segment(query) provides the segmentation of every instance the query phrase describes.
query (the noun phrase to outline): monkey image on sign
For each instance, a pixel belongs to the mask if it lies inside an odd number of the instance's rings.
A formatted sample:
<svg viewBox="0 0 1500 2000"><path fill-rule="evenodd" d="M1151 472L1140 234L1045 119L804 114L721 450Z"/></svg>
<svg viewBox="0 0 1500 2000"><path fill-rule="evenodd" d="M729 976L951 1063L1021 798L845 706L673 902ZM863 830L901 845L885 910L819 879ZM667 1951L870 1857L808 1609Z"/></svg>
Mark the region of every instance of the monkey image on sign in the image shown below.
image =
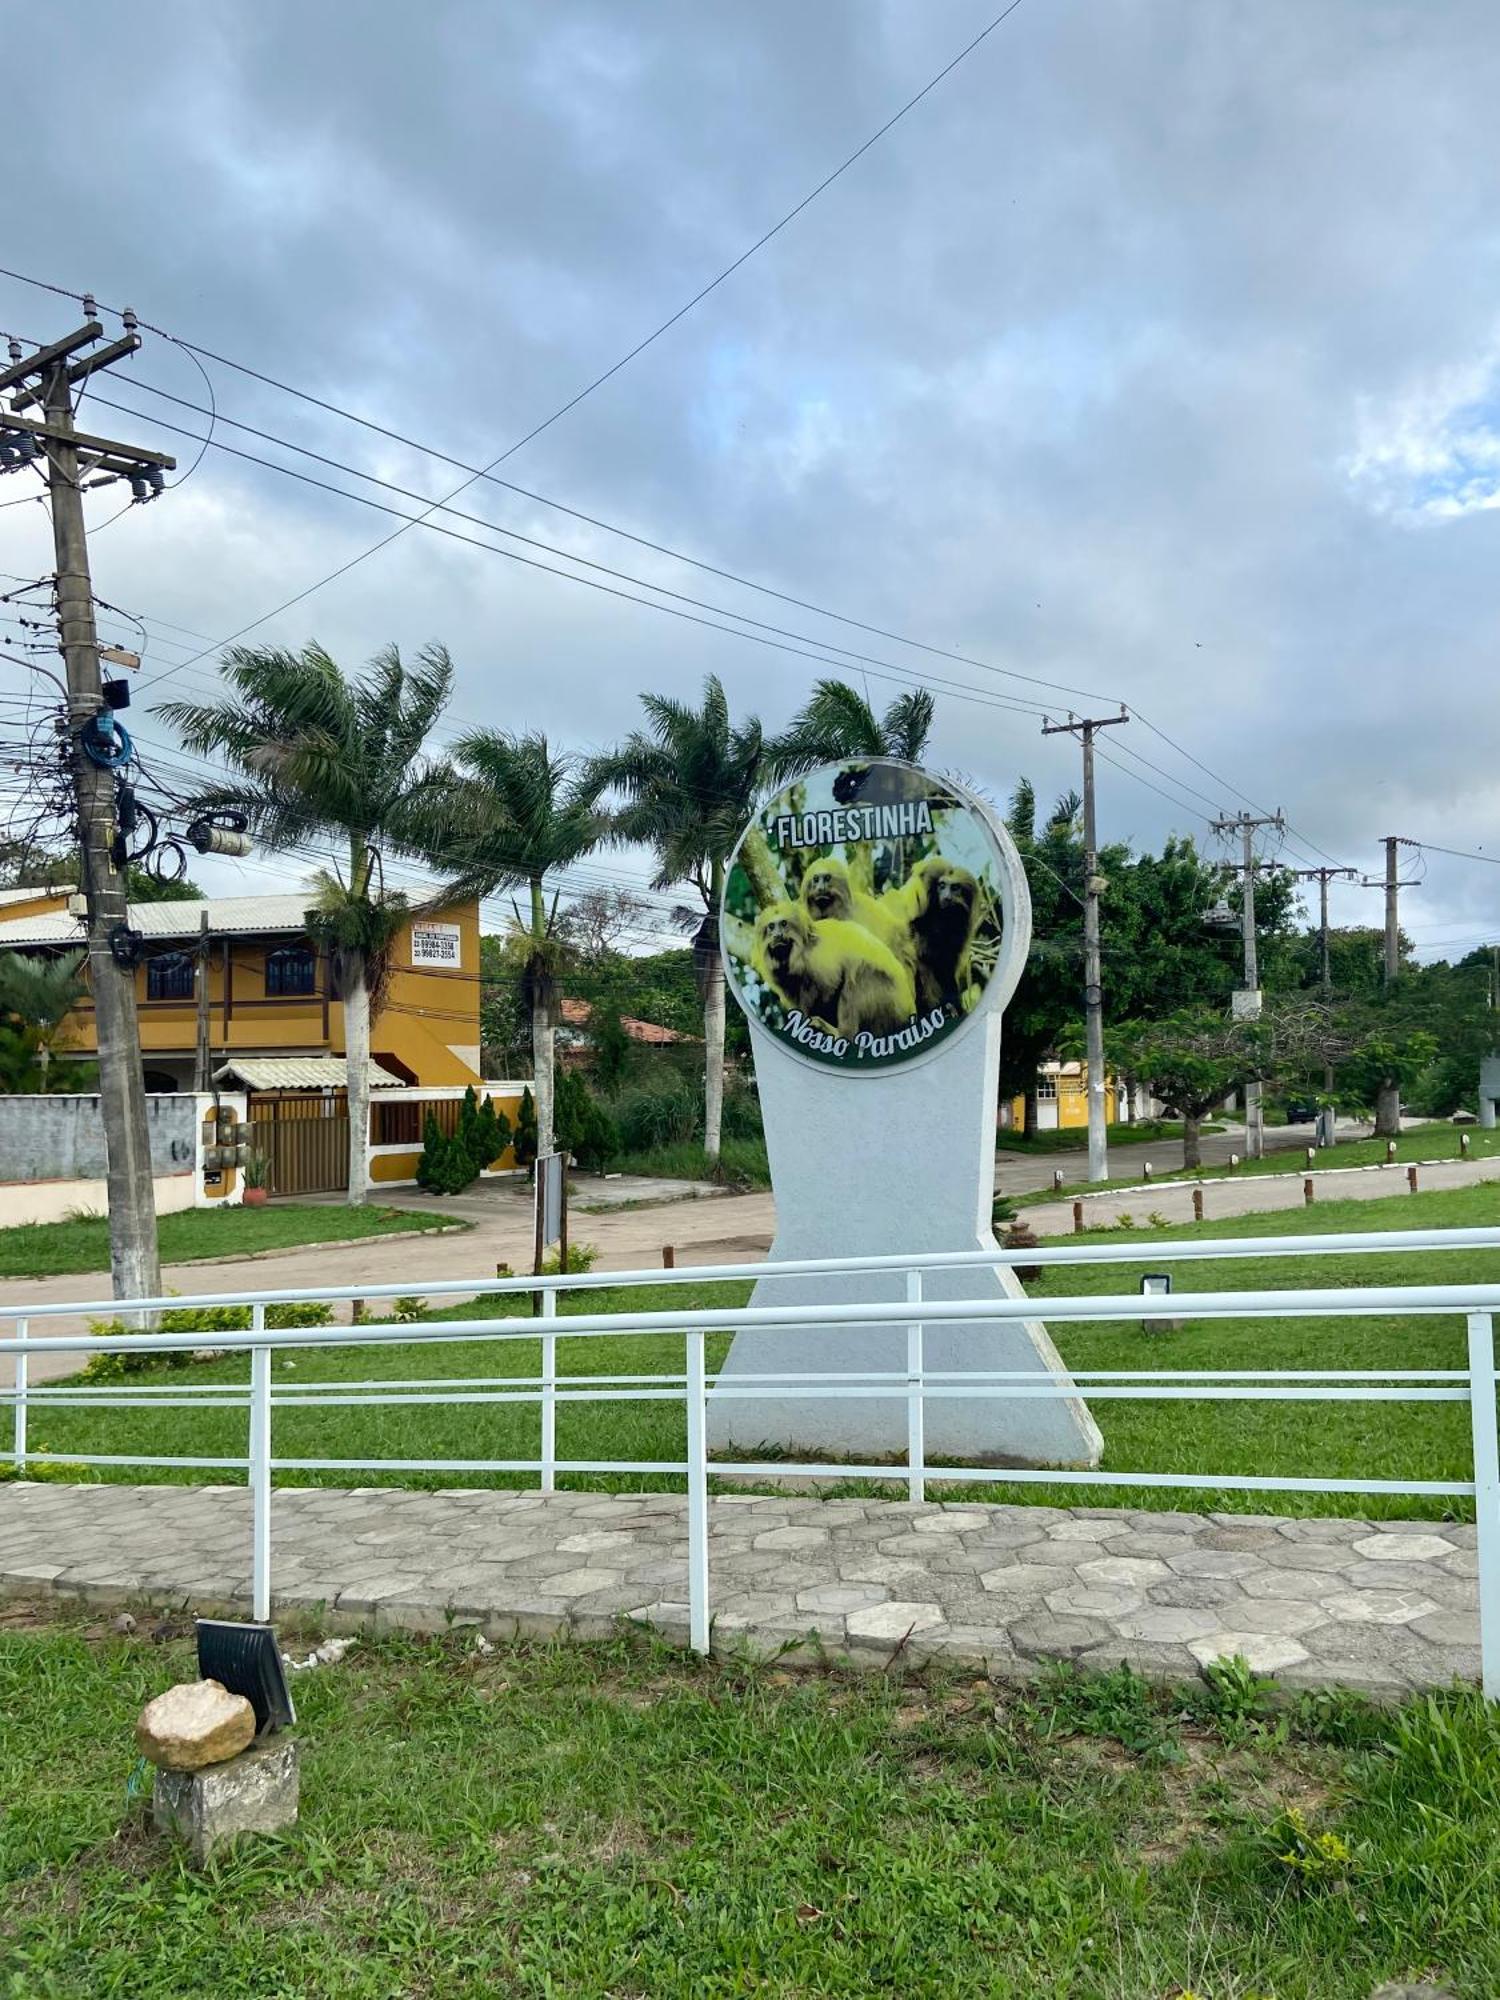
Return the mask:
<svg viewBox="0 0 1500 2000"><path fill-rule="evenodd" d="M833 1035L851 1038L862 1030L882 1034L907 1024L915 1006L912 977L890 951L862 925L832 919L815 923L799 905L782 901L763 910L756 924L756 966L762 978L777 991L785 1005Z"/></svg>
<svg viewBox="0 0 1500 2000"><path fill-rule="evenodd" d="M936 853L919 863L899 895L906 912L914 950L918 1004L922 1011L947 1005L967 1011L974 1001L970 948L979 912L978 884L971 872Z"/></svg>
<svg viewBox="0 0 1500 2000"><path fill-rule="evenodd" d="M858 923L873 934L912 971L915 965L915 947L906 913L891 893L878 897L855 887L847 864L837 856L829 855L813 859L802 877L801 898L809 914L817 921L837 920Z"/></svg>

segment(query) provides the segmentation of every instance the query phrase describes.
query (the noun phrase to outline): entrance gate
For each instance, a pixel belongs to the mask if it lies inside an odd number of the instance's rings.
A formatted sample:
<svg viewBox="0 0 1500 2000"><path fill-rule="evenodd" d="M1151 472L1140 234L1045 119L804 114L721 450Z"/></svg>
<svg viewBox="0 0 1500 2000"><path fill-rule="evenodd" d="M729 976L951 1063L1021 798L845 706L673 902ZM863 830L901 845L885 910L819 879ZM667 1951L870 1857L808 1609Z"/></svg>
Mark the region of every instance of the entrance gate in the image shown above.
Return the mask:
<svg viewBox="0 0 1500 2000"><path fill-rule="evenodd" d="M349 1119L346 1092L265 1091L249 1094L248 1117L252 1124L254 1148L267 1160L269 1193L280 1197L348 1190Z"/></svg>

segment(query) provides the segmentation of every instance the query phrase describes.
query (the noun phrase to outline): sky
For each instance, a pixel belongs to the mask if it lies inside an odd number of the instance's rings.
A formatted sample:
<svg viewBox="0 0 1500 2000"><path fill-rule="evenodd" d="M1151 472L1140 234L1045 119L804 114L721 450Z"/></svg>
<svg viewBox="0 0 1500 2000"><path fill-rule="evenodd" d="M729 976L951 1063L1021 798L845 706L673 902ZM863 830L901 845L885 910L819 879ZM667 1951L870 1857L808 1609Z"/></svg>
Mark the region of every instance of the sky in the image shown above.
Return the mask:
<svg viewBox="0 0 1500 2000"><path fill-rule="evenodd" d="M314 636L351 667L385 644L446 643L457 665L454 723L544 730L557 745L590 751L637 725L643 688L690 697L717 672L736 710L784 725L818 676L840 671L881 705L914 678L934 685L939 715L929 759L1002 800L1023 774L1048 798L1078 782L1077 745L1041 735L1042 714L1133 712L1101 745L1100 837L1155 845L1229 810L1283 807L1290 831L1264 851L1378 873L1387 833L1431 844L1403 851L1403 922L1423 956L1453 955L1499 934L1500 871L1431 848L1500 853L1500 227L1500 40L1488 0L1272 0L1250 9L1220 0L1026 0L855 165L637 358L504 462L502 477L635 535L937 650L931 654L769 598L488 483L453 504L564 554L507 546L573 574L572 554L796 633L807 660L517 564L493 530L445 517L483 549L417 527L244 636L297 647ZM496 459L648 335L807 194L986 26L1001 2L583 0L215 6L164 0L146 11L79 0L49 21L49 56L79 114L32 122L0 263L100 301L475 466ZM178 453L187 476L158 502L122 511L118 487L88 497L105 636L147 646L131 720L150 755L172 740L153 702L209 693L221 642L367 551L399 522L221 450L226 443L415 512L408 503L220 423L206 450L164 426L205 427L143 385L205 405L205 377L185 350L151 332L138 359L97 382L79 422ZM434 498L462 473L206 360L219 413ZM20 472L0 482L0 572L29 578L52 566L46 519ZM78 323L71 300L0 277L0 331L41 343ZM216 892L295 887L297 865L264 860L194 871ZM1335 922L1380 922L1378 893L1336 885ZM606 855L579 882L641 876L635 856ZM17 688L27 669L0 646L0 688Z"/></svg>

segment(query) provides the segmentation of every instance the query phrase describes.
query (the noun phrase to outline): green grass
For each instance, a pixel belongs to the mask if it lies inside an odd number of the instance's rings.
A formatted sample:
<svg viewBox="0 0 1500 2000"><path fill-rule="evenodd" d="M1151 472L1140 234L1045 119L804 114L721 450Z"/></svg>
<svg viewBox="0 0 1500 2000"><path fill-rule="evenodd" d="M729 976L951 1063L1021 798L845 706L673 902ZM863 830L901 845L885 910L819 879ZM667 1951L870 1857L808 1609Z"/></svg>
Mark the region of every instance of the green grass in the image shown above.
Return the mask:
<svg viewBox="0 0 1500 2000"><path fill-rule="evenodd" d="M997 1151L1006 1153L1047 1154L1087 1150L1087 1127L1039 1130L1028 1137L1021 1131L1003 1130L997 1136ZM1180 1121L1158 1119L1108 1124L1106 1130L1108 1142L1116 1145L1181 1142L1184 1129ZM1216 1133L1224 1129L1220 1123L1206 1122L1201 1129L1204 1133Z"/></svg>
<svg viewBox="0 0 1500 2000"><path fill-rule="evenodd" d="M670 1179L699 1180L718 1178L698 1141L669 1144L620 1155L611 1162L611 1169L627 1174ZM726 1139L721 1148L722 1178L731 1185L760 1189L771 1185L766 1149L762 1139Z"/></svg>
<svg viewBox="0 0 1500 2000"><path fill-rule="evenodd" d="M1274 1148L1258 1160L1244 1160L1232 1172L1226 1162L1213 1162L1193 1171L1153 1161L1153 1183L1238 1178L1306 1172L1304 1147L1294 1145ZM1459 1159L1461 1130L1443 1122L1408 1129L1396 1142L1396 1160L1403 1165L1419 1161ZM1316 1150L1313 1171L1378 1166L1388 1158L1385 1139L1340 1140L1330 1147ZM1109 1188L1134 1188L1143 1184L1139 1171L1101 1183L1080 1182L1011 1197L1020 1206ZM1500 1129L1487 1131L1466 1127L1471 1160L1500 1159ZM1302 1127L1308 1147L1313 1144L1313 1127Z"/></svg>
<svg viewBox="0 0 1500 2000"><path fill-rule="evenodd" d="M432 1229L445 1225L441 1217L374 1206L355 1208L334 1204L271 1203L260 1207L232 1207L220 1210L184 1210L159 1218L159 1244L162 1263L241 1256L270 1249ZM102 1215L0 1229L0 1278L48 1276L109 1271L108 1223Z"/></svg>
<svg viewBox="0 0 1500 2000"><path fill-rule="evenodd" d="M1461 1480L1471 1477L1468 1417L1464 1404L1097 1402L1110 1471ZM1075 1368L1456 1368L1464 1364L1464 1328L1454 1319L1280 1318L1243 1322L1202 1321L1165 1336L1110 1322L1058 1322L1054 1335L1066 1361ZM1246 1259L1173 1266L1178 1291L1500 1281L1500 1252L1464 1251L1293 1260L1272 1264L1254 1254L1256 1237L1345 1230L1380 1234L1391 1227L1500 1226L1500 1189L1478 1188L1404 1197L1396 1208L1355 1201L1207 1224L1199 1233L1246 1239ZM535 1457L540 1423L534 1404L426 1405L331 1409L278 1406L273 1431L278 1458L382 1459ZM33 1447L64 1461L75 1451L245 1455L245 1410L80 1410L38 1405L30 1418ZM528 1341L311 1350L275 1359L276 1390L291 1393L301 1382L536 1375L539 1349ZM681 1459L685 1452L684 1418L678 1403L565 1403L558 1413L558 1450L563 1458ZM1021 1486L999 1482L936 1489L947 1497L1263 1511L1272 1503L1256 1493ZM569 1340L559 1344L559 1369L568 1374L681 1372L683 1351L677 1340L643 1337ZM563 1312L741 1303L749 1283L686 1283L575 1294ZM1437 1518L1472 1514L1465 1499L1286 1494L1275 1495L1275 1511ZM1163 1234L1146 1230L1077 1240L1139 1243L1140 1261L1125 1266L1060 1268L1031 1287L1067 1296L1136 1289ZM533 1485L532 1475L295 1472L283 1475L297 1482ZM239 1358L139 1378L185 1384L247 1380L247 1361ZM642 1477L575 1475L564 1484L638 1490ZM99 1475L128 1481L201 1475L130 1467L101 1469ZM509 1298L462 1308L462 1315L525 1312L525 1299ZM724 1354L727 1335L709 1341L711 1366ZM663 1490L681 1482L655 1473L645 1483ZM850 1482L829 1491L873 1492L883 1488Z"/></svg>
<svg viewBox="0 0 1500 2000"><path fill-rule="evenodd" d="M1435 1978L1462 2000L1489 2000L1500 1988L1500 1720L1472 1693L1453 1693L1380 1714L1344 1696L1308 1697L1273 1718L1245 1680L1154 1692L1132 1676L1051 1673L1033 1690L1000 1690L971 1676L902 1681L685 1660L643 1642L475 1650L469 1638L376 1640L296 1683L303 1765L301 1821L284 1835L238 1845L196 1874L150 1825L143 1796L131 1796L133 1718L149 1695L194 1672L188 1640L113 1639L98 1626L0 1628L1 1990L12 2000L280 2000L486 2000L492 1995L738 2000L739 1995L1018 2000L1364 2000L1382 1980Z"/></svg>

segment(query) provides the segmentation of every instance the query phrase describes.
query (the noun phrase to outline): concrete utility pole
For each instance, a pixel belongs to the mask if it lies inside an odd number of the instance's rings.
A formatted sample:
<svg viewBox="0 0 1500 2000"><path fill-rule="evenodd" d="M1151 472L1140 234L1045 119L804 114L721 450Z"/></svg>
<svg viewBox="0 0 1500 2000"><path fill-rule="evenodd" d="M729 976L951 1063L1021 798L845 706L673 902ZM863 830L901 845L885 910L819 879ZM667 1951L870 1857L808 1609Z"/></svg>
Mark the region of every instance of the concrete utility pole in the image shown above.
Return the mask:
<svg viewBox="0 0 1500 2000"><path fill-rule="evenodd" d="M1400 836L1384 836L1385 868L1383 878L1362 877L1362 885L1368 887L1383 887L1385 898L1384 954L1384 986L1388 994L1400 972L1399 889L1416 885L1417 878L1400 879L1398 848L1416 843ZM1394 1083L1380 1085L1376 1093L1376 1136L1397 1136L1400 1129L1400 1109L1399 1086Z"/></svg>
<svg viewBox="0 0 1500 2000"><path fill-rule="evenodd" d="M1043 735L1068 733L1081 739L1083 753L1085 994L1089 1179L1098 1182L1108 1179L1099 897L1103 884L1098 874L1095 793L1094 735L1101 728L1127 723L1130 719L1123 705L1118 715L1105 718L1069 718L1063 724L1044 723Z"/></svg>
<svg viewBox="0 0 1500 2000"><path fill-rule="evenodd" d="M161 490L161 474L176 464L172 457L75 431L72 398L77 384L141 346L131 313L125 314L125 336L87 355L79 352L101 339L104 328L92 318L76 332L24 358L12 341L9 365L0 371L0 394L9 393L11 408L0 412L0 429L34 437L45 456L55 545L57 610L68 692L68 737L77 815L81 889L85 902L89 982L95 1010L106 1161L113 1294L120 1299L160 1295L160 1270L134 976L135 950L129 923L115 806L115 776L108 760L108 737L87 734L109 712L103 695L82 498L85 473L90 486L126 478L139 499ZM37 419L20 414L34 404L43 412Z"/></svg>
<svg viewBox="0 0 1500 2000"><path fill-rule="evenodd" d="M1243 813L1210 822L1214 831L1227 834L1238 833L1242 841L1242 926L1244 961L1244 987L1243 1018L1258 1019L1261 1011L1255 919L1255 878L1254 833L1269 826L1281 832L1285 824L1281 812L1266 817ZM1246 1136L1246 1158L1258 1159L1264 1156L1264 1131L1261 1082L1253 1081L1245 1086Z"/></svg>

